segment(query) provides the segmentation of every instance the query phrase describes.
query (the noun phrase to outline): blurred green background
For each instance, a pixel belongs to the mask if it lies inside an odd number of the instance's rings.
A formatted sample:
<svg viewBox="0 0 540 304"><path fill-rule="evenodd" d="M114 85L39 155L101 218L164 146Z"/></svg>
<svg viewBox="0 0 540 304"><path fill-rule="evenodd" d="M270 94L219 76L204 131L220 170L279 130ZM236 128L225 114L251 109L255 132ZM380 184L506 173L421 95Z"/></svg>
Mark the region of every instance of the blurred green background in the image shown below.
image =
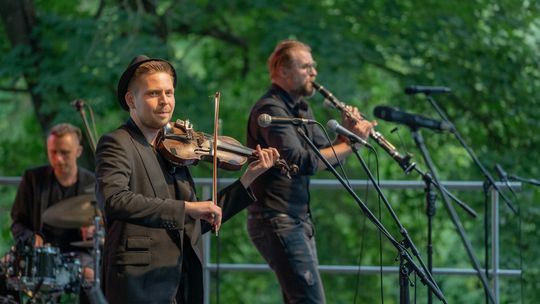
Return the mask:
<svg viewBox="0 0 540 304"><path fill-rule="evenodd" d="M494 164L499 163L511 174L529 178L539 177L540 60L540 4L535 1L484 0L462 1L404 0L357 0L287 1L249 0L208 1L92 0L80 1L0 0L0 176L20 176L25 169L47 162L44 140L46 132L55 123L68 121L82 127L80 116L71 103L82 98L93 110L98 136L119 126L128 116L116 103L115 92L118 78L133 56L140 54L169 59L178 71L175 118L190 119L198 130L211 132L213 112L212 94L221 91L222 133L244 141L247 117L251 106L270 84L265 61L278 41L289 38L298 39L310 45L318 65L318 81L343 101L356 106L369 117L376 105L390 105L438 119L437 114L422 96L405 96L402 88L413 84L449 86L454 94L435 97L471 148L495 178ZM379 235L344 190L315 190L312 195L312 208L317 229L320 264L379 265ZM517 198L510 196L521 214L521 242L518 217L501 203L501 268L519 268L522 259L523 279L501 279L501 303L534 303L540 296L539 238L537 233L540 193L535 187L524 185ZM382 286L379 275L324 274L323 278L329 303L376 303L383 293L385 303L399 303L397 277L385 274ZM422 132L442 180L484 181L484 177L452 134L437 134L428 130ZM271 273L223 273L219 275L220 303L280 303L277 281ZM437 214L434 220L435 267L470 267L470 262L439 197ZM419 190L386 191L396 212L423 253L426 241L423 191ZM245 234L245 212L226 224L220 235L220 262L256 263L263 262ZM439 276L437 280L450 303L485 303L481 284L475 276ZM479 218L472 219L459 209L459 214L479 260L483 261L484 198L482 192L460 191L454 193L478 212ZM9 213L15 195L16 186L0 185L0 253L5 253L12 244ZM401 150L413 153L420 167L425 167L407 129L380 120L378 130ZM366 151L362 151L374 172L377 166L382 180L420 180L416 174L407 175L380 149L378 165ZM339 116L339 112L322 106L322 97L316 95L310 101L320 123ZM346 164L348 176L353 179L364 179L365 175L357 161L351 158ZM394 248L382 240L383 265L396 265ZM358 191L377 215L379 206L373 191ZM93 170L94 158L87 143L80 164ZM210 166L204 164L193 168L194 177L211 177ZM387 212L383 211L380 218L398 236ZM425 302L425 287L421 283L417 289L419 302ZM223 172L222 177L235 177L239 174ZM315 178L332 178L325 171ZM214 289L211 302L217 302Z"/></svg>

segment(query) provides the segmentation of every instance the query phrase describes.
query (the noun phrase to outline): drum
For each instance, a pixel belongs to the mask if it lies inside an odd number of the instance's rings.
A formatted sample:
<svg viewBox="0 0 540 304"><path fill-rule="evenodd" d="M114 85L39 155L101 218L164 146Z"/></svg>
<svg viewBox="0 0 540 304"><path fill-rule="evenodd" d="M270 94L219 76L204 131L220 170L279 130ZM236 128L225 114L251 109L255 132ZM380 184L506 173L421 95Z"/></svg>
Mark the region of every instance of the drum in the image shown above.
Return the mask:
<svg viewBox="0 0 540 304"><path fill-rule="evenodd" d="M12 260L12 256L11 251L6 254L0 258L0 304L19 304L19 296L18 292L8 288L7 282L7 278L8 270L11 264Z"/></svg>
<svg viewBox="0 0 540 304"><path fill-rule="evenodd" d="M48 247L30 248L27 247L14 254L12 266L8 268L7 279L8 286L15 290L30 292L59 292L67 291L74 292L78 291L80 280L81 267L78 259L70 256L63 256L57 247Z"/></svg>
<svg viewBox="0 0 540 304"><path fill-rule="evenodd" d="M11 297L0 296L0 304L18 304L19 302L13 298Z"/></svg>
<svg viewBox="0 0 540 304"><path fill-rule="evenodd" d="M57 281L57 284L62 285L65 293L78 293L81 285L82 271L80 260L76 253L70 252L62 255L64 261L58 272L56 277Z"/></svg>

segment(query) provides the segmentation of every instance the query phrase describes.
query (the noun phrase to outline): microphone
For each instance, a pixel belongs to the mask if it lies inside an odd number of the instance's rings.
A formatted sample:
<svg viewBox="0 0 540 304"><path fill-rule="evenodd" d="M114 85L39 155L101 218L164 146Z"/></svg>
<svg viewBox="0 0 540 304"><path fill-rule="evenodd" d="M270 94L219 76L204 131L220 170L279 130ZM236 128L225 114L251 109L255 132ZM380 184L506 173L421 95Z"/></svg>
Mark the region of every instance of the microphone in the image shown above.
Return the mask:
<svg viewBox="0 0 540 304"><path fill-rule="evenodd" d="M438 131L452 131L453 129L452 125L446 121L442 121L436 120L419 115L405 112L398 109L386 106L377 106L374 110L374 115L379 118L387 121L399 123L404 124L408 126L413 129L421 128L425 128L432 129Z"/></svg>
<svg viewBox="0 0 540 304"><path fill-rule="evenodd" d="M84 100L80 99L76 99L72 101L71 104L73 106L77 109L76 110L80 111L84 108L85 104Z"/></svg>
<svg viewBox="0 0 540 304"><path fill-rule="evenodd" d="M498 174L501 181L506 182L508 179L508 175L502 168L498 163L497 165L496 163L495 168Z"/></svg>
<svg viewBox="0 0 540 304"><path fill-rule="evenodd" d="M336 120L332 119L327 122L327 127L332 130L336 133L346 137L353 142L356 142L361 144L373 150L373 147L365 140L360 137L349 130L340 125Z"/></svg>
<svg viewBox="0 0 540 304"><path fill-rule="evenodd" d="M451 89L447 87L433 86L410 86L405 88L404 92L409 95L423 93L423 94L442 93L450 93Z"/></svg>
<svg viewBox="0 0 540 304"><path fill-rule="evenodd" d="M261 114L258 118L258 125L263 128L265 128L271 125L276 124L291 124L296 126L306 124L314 124L318 122L316 120L300 118L278 117L274 117L267 114Z"/></svg>

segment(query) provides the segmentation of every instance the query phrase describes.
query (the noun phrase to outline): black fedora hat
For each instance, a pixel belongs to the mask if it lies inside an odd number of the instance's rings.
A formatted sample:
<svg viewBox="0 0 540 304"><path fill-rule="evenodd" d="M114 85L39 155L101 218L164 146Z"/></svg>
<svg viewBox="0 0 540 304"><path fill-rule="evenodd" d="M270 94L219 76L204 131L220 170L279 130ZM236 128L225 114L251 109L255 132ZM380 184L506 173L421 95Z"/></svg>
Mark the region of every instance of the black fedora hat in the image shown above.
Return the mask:
<svg viewBox="0 0 540 304"><path fill-rule="evenodd" d="M162 59L156 58L150 58L145 55L139 55L132 59L128 66L121 76L118 83L117 92L117 97L118 101L124 110L128 111L129 108L125 100L125 95L128 89L128 85L136 70L140 65L146 62L155 61L161 61L169 64L173 72L173 86L176 87L176 72L173 66L167 61Z"/></svg>

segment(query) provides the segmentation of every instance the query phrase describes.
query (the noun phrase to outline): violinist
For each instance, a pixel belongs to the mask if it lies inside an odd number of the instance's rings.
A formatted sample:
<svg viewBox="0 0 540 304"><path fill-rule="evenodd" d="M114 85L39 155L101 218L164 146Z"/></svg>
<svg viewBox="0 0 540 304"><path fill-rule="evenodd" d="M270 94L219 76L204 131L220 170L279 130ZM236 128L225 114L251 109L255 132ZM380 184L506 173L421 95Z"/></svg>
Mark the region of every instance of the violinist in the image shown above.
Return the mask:
<svg viewBox="0 0 540 304"><path fill-rule="evenodd" d="M322 282L317 268L318 260L309 203L309 177L325 167L292 125L271 125L265 129L258 126L258 118L262 113L270 116L313 119L313 112L304 98L314 95L313 83L317 75L316 64L312 57L310 47L300 41L288 40L279 43L267 61L272 85L252 108L248 122L247 139L248 146L276 147L286 162L297 164L299 168L298 174L288 180L274 170L268 171L253 183L252 188L258 201L248 207L248 232L252 241L275 273L281 287L284 303L325 303L325 296ZM303 125L304 130L326 159L333 164L337 163L334 155L323 133L313 125ZM344 115L342 125L363 138L367 137L374 123L364 120L355 121ZM350 145L345 139L332 145L339 159L343 159L352 152ZM350 108L351 113L361 116L356 108Z"/></svg>
<svg viewBox="0 0 540 304"><path fill-rule="evenodd" d="M105 296L110 303L203 303L202 261L203 257L201 235L214 227L217 232L222 223L255 200L249 188L252 181L273 165L279 156L274 148L263 149L257 147L258 160L250 164L241 178L218 194L218 207L210 201L198 201L195 192L195 186L187 166L172 166L157 152L156 143L158 133L171 119L175 106L176 71L169 62L140 55L134 58L121 76L118 85L117 97L121 107L129 113L129 119L125 124L100 139L96 151L96 173L97 201L104 212L106 223L106 233L103 262L103 284Z"/></svg>

